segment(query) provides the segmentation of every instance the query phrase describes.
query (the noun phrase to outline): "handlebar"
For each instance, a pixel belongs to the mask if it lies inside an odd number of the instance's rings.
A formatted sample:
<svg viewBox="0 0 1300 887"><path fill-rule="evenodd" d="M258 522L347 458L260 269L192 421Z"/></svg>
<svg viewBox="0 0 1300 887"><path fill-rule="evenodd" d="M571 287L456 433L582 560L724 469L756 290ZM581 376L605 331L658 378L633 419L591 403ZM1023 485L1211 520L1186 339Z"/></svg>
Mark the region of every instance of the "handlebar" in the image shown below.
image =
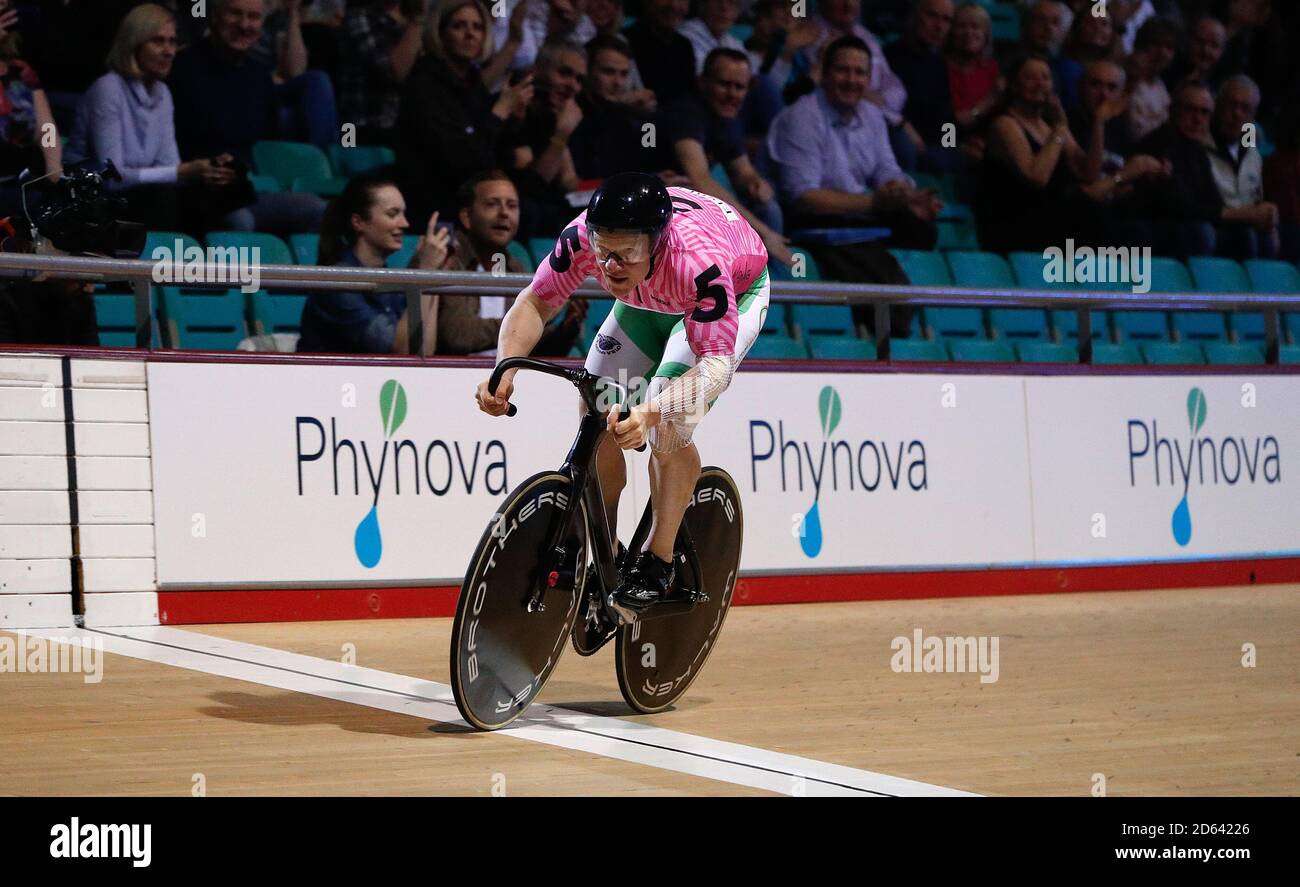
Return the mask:
<svg viewBox="0 0 1300 887"><path fill-rule="evenodd" d="M500 361L494 369L488 384L489 393L494 396L505 372L514 369L530 369L549 375L565 378L577 387L589 409L594 413L598 411L595 404L596 396L595 386L601 378L582 368L571 369L550 362L528 357L511 357ZM620 412L620 419L626 419L630 414L630 408L624 403ZM509 404L506 415L512 417L519 412L514 404ZM645 450L645 443L635 449L639 452Z"/></svg>

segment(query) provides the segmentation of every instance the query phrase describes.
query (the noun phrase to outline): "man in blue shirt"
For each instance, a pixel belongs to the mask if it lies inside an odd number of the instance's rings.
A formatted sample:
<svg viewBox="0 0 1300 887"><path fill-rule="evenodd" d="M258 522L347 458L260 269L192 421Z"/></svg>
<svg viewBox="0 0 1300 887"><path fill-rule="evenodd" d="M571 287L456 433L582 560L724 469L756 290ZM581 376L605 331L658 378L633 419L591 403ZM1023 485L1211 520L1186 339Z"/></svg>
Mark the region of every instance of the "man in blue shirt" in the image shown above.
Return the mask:
<svg viewBox="0 0 1300 887"><path fill-rule="evenodd" d="M811 227L857 227L886 226L892 228L891 245L928 249L937 241L936 219L942 204L931 190L919 189L901 169L890 146L888 126L880 109L863 97L869 81L872 58L868 46L855 36L836 39L824 52L822 86L776 116L768 141L769 154L780 172L780 192L787 206L787 230Z"/></svg>

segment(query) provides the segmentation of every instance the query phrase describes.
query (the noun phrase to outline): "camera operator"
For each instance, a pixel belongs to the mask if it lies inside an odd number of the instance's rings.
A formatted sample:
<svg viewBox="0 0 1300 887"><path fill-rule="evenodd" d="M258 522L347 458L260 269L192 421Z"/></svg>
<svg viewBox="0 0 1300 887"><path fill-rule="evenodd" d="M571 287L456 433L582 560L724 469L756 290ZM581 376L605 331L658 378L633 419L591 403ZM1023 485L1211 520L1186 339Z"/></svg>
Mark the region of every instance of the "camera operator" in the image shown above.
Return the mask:
<svg viewBox="0 0 1300 887"><path fill-rule="evenodd" d="M31 220L23 216L0 217L0 251L55 256L77 255L137 258L144 246L145 232L143 226L117 220L124 202L106 193L104 179L120 181L120 176L111 163L102 174L71 166L57 182L46 180L28 186L28 206L33 208ZM13 344L98 346L99 342L92 283L55 277L43 272L27 278L0 277L0 343Z"/></svg>

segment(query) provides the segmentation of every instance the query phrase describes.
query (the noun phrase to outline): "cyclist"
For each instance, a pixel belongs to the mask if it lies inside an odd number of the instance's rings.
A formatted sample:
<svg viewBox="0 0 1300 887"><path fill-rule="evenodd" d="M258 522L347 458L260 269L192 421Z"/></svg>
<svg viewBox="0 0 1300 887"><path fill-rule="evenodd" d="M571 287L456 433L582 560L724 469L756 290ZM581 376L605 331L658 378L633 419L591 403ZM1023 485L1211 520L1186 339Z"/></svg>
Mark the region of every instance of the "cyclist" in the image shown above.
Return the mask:
<svg viewBox="0 0 1300 887"><path fill-rule="evenodd" d="M610 176L593 195L587 209L568 226L502 321L497 359L530 354L547 323L589 274L616 299L586 358L586 370L604 378L622 380L632 406L629 418L618 420L619 410L608 411L609 430L597 453L597 466L612 531L627 470L621 450L648 443L651 450L649 475L654 520L646 549L640 552L607 603L626 623L667 593L673 581L673 552L677 531L700 474L701 462L691 434L714 400L728 387L735 370L761 330L768 303L767 251L758 233L729 205L717 198L681 187L666 188L655 175L630 172ZM513 388L513 371L505 373L494 398L484 381L475 395L481 409L492 415L505 414Z"/></svg>

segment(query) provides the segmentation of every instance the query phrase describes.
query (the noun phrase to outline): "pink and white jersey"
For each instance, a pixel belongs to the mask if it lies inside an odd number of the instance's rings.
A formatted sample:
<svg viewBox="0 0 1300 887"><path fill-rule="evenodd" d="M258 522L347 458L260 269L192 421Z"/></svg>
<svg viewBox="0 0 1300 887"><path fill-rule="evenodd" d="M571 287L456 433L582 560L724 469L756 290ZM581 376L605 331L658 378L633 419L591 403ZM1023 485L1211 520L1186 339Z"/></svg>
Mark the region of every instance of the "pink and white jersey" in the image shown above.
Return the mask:
<svg viewBox="0 0 1300 887"><path fill-rule="evenodd" d="M674 212L646 280L627 295L617 297L631 306L662 313L683 315L687 339L696 357L732 354L738 330L737 299L763 274L767 261L767 251L757 232L729 205L715 197L684 188L669 187ZM563 231L548 260L539 266L532 281L533 293L545 304L558 308L588 276L600 279L588 232L585 210Z"/></svg>

